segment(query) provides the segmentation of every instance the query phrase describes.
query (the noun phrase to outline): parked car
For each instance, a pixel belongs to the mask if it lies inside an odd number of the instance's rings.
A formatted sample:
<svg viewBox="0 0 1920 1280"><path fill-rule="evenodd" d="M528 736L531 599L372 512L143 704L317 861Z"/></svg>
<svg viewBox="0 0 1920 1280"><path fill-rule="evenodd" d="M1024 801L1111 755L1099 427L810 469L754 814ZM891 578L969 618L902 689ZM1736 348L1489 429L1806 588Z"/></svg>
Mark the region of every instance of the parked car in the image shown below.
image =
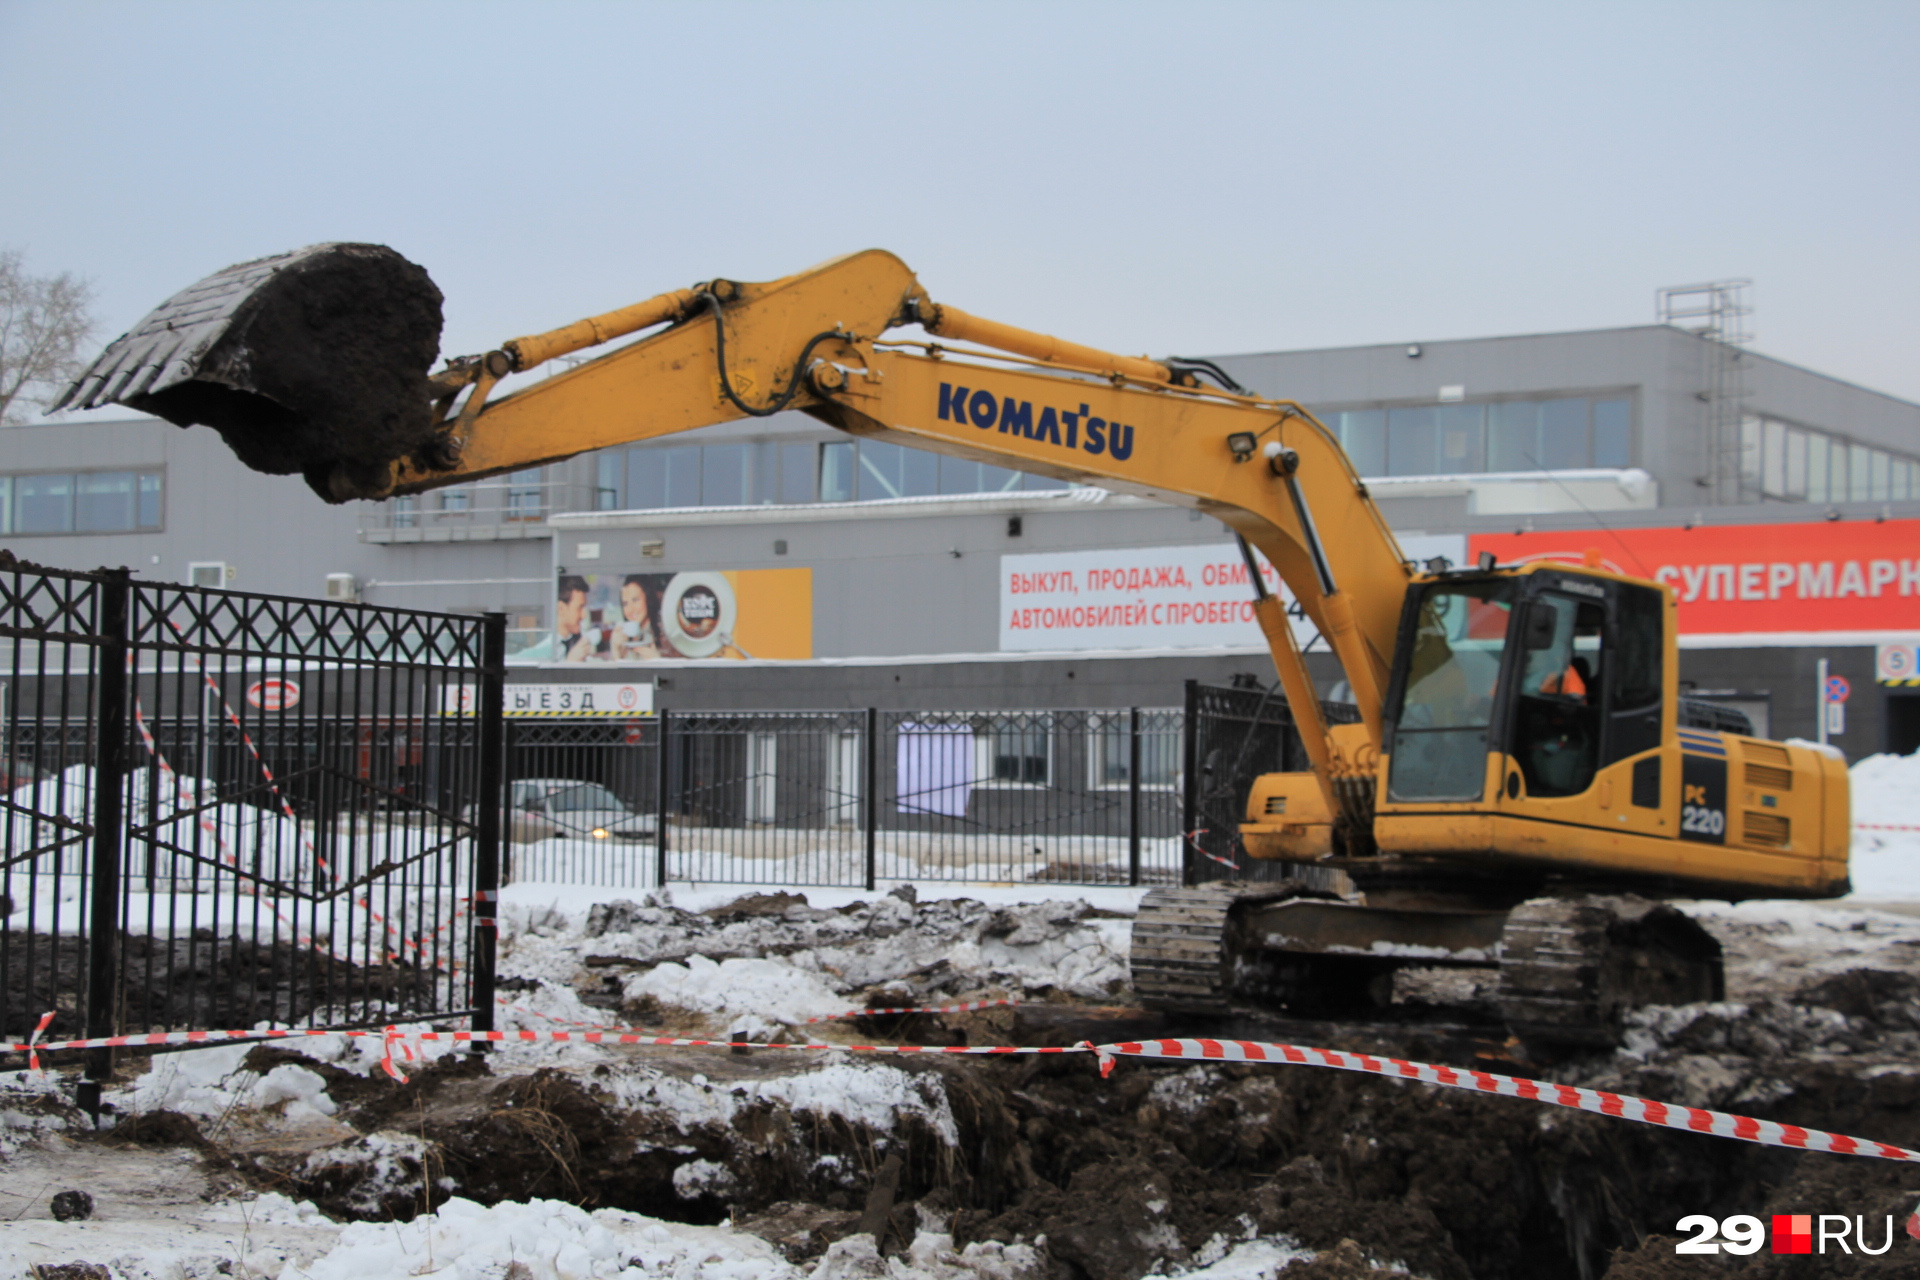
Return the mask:
<svg viewBox="0 0 1920 1280"><path fill-rule="evenodd" d="M601 784L570 779L523 779L511 783L508 806L509 838L523 844L550 838L576 838L634 840L653 837L655 830L655 815L635 813L610 790Z"/></svg>

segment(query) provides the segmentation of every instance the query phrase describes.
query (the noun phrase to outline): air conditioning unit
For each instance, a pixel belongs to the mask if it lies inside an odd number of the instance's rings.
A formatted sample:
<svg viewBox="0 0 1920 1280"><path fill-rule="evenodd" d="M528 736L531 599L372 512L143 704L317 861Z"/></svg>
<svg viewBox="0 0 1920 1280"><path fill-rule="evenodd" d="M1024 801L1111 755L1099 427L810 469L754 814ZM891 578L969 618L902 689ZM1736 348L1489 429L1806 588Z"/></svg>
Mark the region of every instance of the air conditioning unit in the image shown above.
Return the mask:
<svg viewBox="0 0 1920 1280"><path fill-rule="evenodd" d="M358 601L358 585L354 575L347 573L329 573L325 579L325 598L330 601L346 603Z"/></svg>
<svg viewBox="0 0 1920 1280"><path fill-rule="evenodd" d="M188 581L191 586L205 588L219 588L224 587L236 578L236 569L226 562L191 562L188 566Z"/></svg>

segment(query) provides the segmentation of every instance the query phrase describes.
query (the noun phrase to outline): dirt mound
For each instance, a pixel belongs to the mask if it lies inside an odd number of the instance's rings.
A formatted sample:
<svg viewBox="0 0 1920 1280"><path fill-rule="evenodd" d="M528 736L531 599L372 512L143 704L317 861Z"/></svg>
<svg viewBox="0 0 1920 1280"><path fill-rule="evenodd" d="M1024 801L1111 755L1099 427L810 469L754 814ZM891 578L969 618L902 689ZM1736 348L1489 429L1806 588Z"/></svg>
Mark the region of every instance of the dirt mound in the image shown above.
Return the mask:
<svg viewBox="0 0 1920 1280"><path fill-rule="evenodd" d="M121 1120L109 1132L110 1140L152 1147L189 1146L204 1150L212 1149L212 1144L204 1137L198 1124L192 1117L170 1110L163 1109L134 1115Z"/></svg>
<svg viewBox="0 0 1920 1280"><path fill-rule="evenodd" d="M378 492L391 463L418 450L434 433L427 376L439 349L442 295L423 268L383 245L331 244L304 251L258 286L199 360L193 377L157 392L129 397L126 404L183 426L199 423L214 427L248 468L275 474L302 473L323 499L345 501L329 482L337 468L351 487Z"/></svg>
<svg viewBox="0 0 1920 1280"><path fill-rule="evenodd" d="M1904 972L1874 969L1853 969L1826 979L1805 985L1794 994L1794 1001L1832 1009L1850 1018L1859 1018L1880 1027L1920 1031L1920 977Z"/></svg>
<svg viewBox="0 0 1920 1280"><path fill-rule="evenodd" d="M1344 1239L1331 1250L1310 1261L1297 1261L1289 1264L1277 1274L1285 1280L1391 1280L1406 1273L1397 1270L1391 1271L1372 1266L1360 1246L1352 1239Z"/></svg>

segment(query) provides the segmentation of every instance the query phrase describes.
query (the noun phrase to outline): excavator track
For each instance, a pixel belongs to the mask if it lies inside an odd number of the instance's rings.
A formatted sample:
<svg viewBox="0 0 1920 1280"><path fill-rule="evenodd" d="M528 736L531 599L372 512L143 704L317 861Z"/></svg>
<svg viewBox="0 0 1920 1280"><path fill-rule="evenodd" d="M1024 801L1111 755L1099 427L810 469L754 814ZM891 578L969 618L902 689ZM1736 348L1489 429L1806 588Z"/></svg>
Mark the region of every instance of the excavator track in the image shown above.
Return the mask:
<svg viewBox="0 0 1920 1280"><path fill-rule="evenodd" d="M1163 1011L1225 1015L1233 1006L1234 982L1241 957L1237 955L1232 916L1236 904L1291 896L1301 890L1296 884L1216 882L1192 887L1155 889L1144 897L1133 927L1130 960L1134 989L1145 1007Z"/></svg>
<svg viewBox="0 0 1920 1280"><path fill-rule="evenodd" d="M1636 898L1598 895L1530 900L1513 909L1503 935L1497 1004L1511 1032L1523 1040L1560 1047L1610 1047L1620 1042L1625 1012L1646 1004L1677 1004L1719 999L1724 993L1720 946L1703 928L1673 907Z"/></svg>
<svg viewBox="0 0 1920 1280"><path fill-rule="evenodd" d="M1144 897L1133 925L1130 960L1134 988L1142 1003L1153 1009L1179 1012L1223 1014L1230 1010L1232 968L1228 933L1232 906L1242 895L1240 886L1225 881L1188 888L1157 888Z"/></svg>

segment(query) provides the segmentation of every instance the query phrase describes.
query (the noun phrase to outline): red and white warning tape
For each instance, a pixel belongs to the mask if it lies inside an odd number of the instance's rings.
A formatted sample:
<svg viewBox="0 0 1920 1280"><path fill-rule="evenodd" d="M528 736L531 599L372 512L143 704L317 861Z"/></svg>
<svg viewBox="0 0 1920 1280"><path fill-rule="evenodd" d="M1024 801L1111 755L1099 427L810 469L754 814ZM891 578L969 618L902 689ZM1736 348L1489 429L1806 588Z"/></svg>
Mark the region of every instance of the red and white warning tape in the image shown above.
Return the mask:
<svg viewBox="0 0 1920 1280"><path fill-rule="evenodd" d="M1857 830L1880 831L1920 831L1920 824L1853 823L1853 828Z"/></svg>
<svg viewBox="0 0 1920 1280"><path fill-rule="evenodd" d="M1898 1146L1712 1110L1672 1105L1622 1094L1465 1069L1309 1047L1230 1040L1178 1039L1098 1045L1103 1074L1111 1070L1113 1057L1129 1056L1202 1061L1292 1064L1346 1070L1528 1100L1665 1127L1779 1147L1920 1162L1920 1153Z"/></svg>
<svg viewBox="0 0 1920 1280"><path fill-rule="evenodd" d="M37 1071L39 1051L332 1036L382 1039L382 1068L396 1080L406 1080L393 1058L415 1060L415 1044L536 1043L540 1042L726 1049L829 1051L908 1055L945 1054L980 1055L1093 1054L1104 1077L1121 1057L1309 1066L1356 1072L1538 1102L1672 1129L1790 1149L1865 1156L1920 1163L1920 1152L1881 1142L1707 1109L1673 1105L1623 1094L1466 1069L1311 1047L1234 1040L1169 1039L1096 1045L1086 1041L1066 1047L977 1046L895 1046L812 1043L776 1045L607 1031L416 1031L389 1026L382 1030L283 1029L260 1031L189 1031L40 1043L39 1037L53 1015L47 1014L28 1042L0 1044L0 1052L26 1052Z"/></svg>

